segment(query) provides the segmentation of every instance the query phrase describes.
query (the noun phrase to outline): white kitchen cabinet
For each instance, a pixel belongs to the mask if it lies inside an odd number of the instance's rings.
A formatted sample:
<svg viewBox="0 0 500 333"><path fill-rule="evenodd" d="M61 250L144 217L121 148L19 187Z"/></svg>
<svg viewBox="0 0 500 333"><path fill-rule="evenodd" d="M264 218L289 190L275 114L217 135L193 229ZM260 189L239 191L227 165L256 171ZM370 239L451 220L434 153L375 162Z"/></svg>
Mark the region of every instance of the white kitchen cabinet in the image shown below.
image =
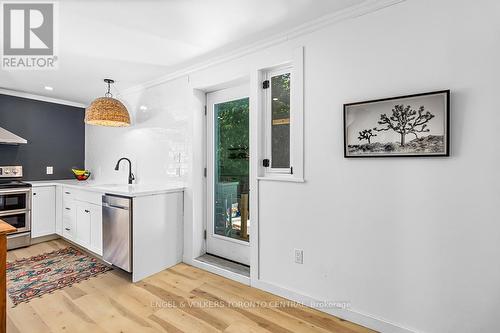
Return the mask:
<svg viewBox="0 0 500 333"><path fill-rule="evenodd" d="M55 234L56 230L56 197L55 186L45 186L43 187L34 187L32 190L32 217L31 234L33 238Z"/></svg>
<svg viewBox="0 0 500 333"><path fill-rule="evenodd" d="M76 201L76 235L75 242L97 254L102 255L102 208L101 206L89 203Z"/></svg>
<svg viewBox="0 0 500 333"><path fill-rule="evenodd" d="M132 247L132 266L132 281L136 282L170 267L182 261L183 249L183 187L176 185L169 186L135 185L92 186L84 183L77 183L69 181L58 181L51 184L34 184L33 188L55 186L54 198L56 210L54 228L56 233L76 245L95 254L103 256L105 231L103 227L102 197L104 193L132 198ZM105 215L105 220L109 223L109 216ZM114 239L114 233L106 236ZM35 216L37 208L33 207Z"/></svg>
<svg viewBox="0 0 500 333"><path fill-rule="evenodd" d="M76 234L76 207L75 203L71 200L66 200L63 205L63 211L62 215L63 217L63 225L62 236L70 240L75 240Z"/></svg>
<svg viewBox="0 0 500 333"><path fill-rule="evenodd" d="M63 229L62 236L91 251L102 256L102 211L101 200L102 194L95 192L82 190L64 186L61 192L62 196L63 216Z"/></svg>
<svg viewBox="0 0 500 333"><path fill-rule="evenodd" d="M164 193L155 195L134 197L133 202L132 234L133 240L132 252L133 264L132 281L137 282L145 278L182 262L183 248L183 191Z"/></svg>
<svg viewBox="0 0 500 333"><path fill-rule="evenodd" d="M81 202L77 202L76 205L76 240L75 238L76 243L86 248L90 248L91 230L91 211L88 203Z"/></svg>

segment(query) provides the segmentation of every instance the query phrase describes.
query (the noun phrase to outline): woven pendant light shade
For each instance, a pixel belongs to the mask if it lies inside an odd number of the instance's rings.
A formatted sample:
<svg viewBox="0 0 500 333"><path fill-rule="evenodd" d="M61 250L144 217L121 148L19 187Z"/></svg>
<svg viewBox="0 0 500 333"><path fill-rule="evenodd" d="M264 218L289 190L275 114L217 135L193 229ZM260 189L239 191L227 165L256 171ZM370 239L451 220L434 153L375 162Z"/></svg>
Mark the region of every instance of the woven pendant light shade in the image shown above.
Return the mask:
<svg viewBox="0 0 500 333"><path fill-rule="evenodd" d="M119 101L110 97L102 97L95 99L86 110L85 117L85 123L92 125L119 127L130 126L130 119L129 114L125 106Z"/></svg>
<svg viewBox="0 0 500 333"><path fill-rule="evenodd" d="M125 106L119 100L112 98L112 97L109 91L109 85L114 82L108 78L104 81L108 84L108 91L105 97L101 97L94 100L86 110L85 115L85 123L92 125L108 126L113 127L123 127L130 126L130 116Z"/></svg>

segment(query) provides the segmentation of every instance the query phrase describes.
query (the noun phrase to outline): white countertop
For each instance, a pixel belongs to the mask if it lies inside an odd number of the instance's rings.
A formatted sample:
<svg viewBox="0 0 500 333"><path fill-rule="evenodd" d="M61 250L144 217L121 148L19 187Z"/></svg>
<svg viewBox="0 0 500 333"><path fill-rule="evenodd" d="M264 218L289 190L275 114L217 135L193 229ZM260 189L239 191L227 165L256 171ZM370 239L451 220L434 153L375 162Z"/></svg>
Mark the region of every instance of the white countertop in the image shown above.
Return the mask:
<svg viewBox="0 0 500 333"><path fill-rule="evenodd" d="M91 181L63 180L51 180L47 181L26 181L34 187L57 185L61 185L88 191L92 191L102 193L113 194L131 197L145 196L159 194L174 192L179 192L184 190L184 185L179 183L163 184L134 184L130 185L126 184L107 184L99 182Z"/></svg>

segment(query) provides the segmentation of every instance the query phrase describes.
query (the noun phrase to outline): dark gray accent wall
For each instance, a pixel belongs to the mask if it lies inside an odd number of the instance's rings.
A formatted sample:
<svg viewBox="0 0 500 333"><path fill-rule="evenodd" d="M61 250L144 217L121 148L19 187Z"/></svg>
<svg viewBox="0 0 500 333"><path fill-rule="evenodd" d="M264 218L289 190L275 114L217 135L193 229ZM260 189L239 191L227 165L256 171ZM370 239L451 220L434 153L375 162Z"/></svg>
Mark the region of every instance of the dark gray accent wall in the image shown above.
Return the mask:
<svg viewBox="0 0 500 333"><path fill-rule="evenodd" d="M84 167L85 143L84 109L65 105L0 94L0 126L27 140L28 143L15 146L11 145L0 144L0 165L23 165L24 180L48 180L73 178L71 171L72 167ZM54 170L53 175L46 175L46 166L53 166Z"/></svg>

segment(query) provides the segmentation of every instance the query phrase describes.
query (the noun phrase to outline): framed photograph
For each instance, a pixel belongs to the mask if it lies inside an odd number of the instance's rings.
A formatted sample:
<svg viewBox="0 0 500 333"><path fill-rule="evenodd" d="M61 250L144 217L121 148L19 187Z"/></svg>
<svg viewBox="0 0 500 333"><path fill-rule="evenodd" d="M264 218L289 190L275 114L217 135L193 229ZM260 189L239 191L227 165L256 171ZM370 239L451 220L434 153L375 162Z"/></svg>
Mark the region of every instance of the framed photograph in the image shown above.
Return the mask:
<svg viewBox="0 0 500 333"><path fill-rule="evenodd" d="M450 90L440 91L346 104L344 104L344 157L348 158L355 157L396 157L449 156L449 126Z"/></svg>

